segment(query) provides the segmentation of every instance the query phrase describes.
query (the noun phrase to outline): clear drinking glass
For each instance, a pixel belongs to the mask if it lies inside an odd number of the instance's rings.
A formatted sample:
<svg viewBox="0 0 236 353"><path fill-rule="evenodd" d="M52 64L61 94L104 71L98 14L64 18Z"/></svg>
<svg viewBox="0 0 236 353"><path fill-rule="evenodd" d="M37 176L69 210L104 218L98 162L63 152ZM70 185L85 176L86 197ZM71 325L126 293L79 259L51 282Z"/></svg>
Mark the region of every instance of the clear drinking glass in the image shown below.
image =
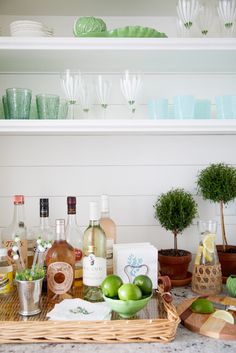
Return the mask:
<svg viewBox="0 0 236 353"><path fill-rule="evenodd" d="M198 250L195 261L196 266L197 265L215 265L219 263L219 261L215 242L216 240L217 222L213 220L199 220L198 223L198 228L200 235L200 240Z"/></svg>
<svg viewBox="0 0 236 353"><path fill-rule="evenodd" d="M231 37L233 34L236 16L236 0L219 0L217 8L217 11L220 19L223 25L223 34Z"/></svg>
<svg viewBox="0 0 236 353"><path fill-rule="evenodd" d="M130 117L133 118L136 111L137 97L141 87L141 77L139 74L135 74L131 75L128 70L126 70L123 76L120 80L121 91L123 95L127 102L130 109Z"/></svg>
<svg viewBox="0 0 236 353"><path fill-rule="evenodd" d="M60 102L60 98L58 95L46 94L39 94L41 95L36 95L36 101L38 114L38 118L41 119L57 119L58 117L59 106Z"/></svg>
<svg viewBox="0 0 236 353"><path fill-rule="evenodd" d="M6 91L7 102L8 106L9 115L9 119L29 119L30 115L31 102L32 96L32 92L30 89L20 88L8 88Z"/></svg>
<svg viewBox="0 0 236 353"><path fill-rule="evenodd" d="M81 73L79 72L73 72L69 69L66 69L61 75L61 86L67 100L68 100L69 106L69 119L74 119L75 117L75 105L77 101L79 98L79 88L81 80Z"/></svg>
<svg viewBox="0 0 236 353"><path fill-rule="evenodd" d="M65 99L60 98L60 102L58 115L58 119L67 119L68 113L68 101Z"/></svg>
<svg viewBox="0 0 236 353"><path fill-rule="evenodd" d="M97 82L95 86L98 100L103 110L103 117L105 120L107 111L108 106L108 102L110 97L111 89L111 82L104 80L104 79L100 74L97 79Z"/></svg>

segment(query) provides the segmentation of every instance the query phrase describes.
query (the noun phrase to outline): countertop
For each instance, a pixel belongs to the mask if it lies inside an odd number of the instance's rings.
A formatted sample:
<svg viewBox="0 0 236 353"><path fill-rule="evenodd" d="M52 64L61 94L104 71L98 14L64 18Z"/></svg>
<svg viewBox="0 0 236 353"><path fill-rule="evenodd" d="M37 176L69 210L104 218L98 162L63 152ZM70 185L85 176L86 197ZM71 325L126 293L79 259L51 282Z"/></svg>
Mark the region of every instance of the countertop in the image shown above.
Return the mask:
<svg viewBox="0 0 236 353"><path fill-rule="evenodd" d="M224 353L236 353L236 341L225 341L209 338L189 331L180 324L178 328L176 337L174 341L165 344L159 343L143 343L121 344L56 344L52 343L44 344L4 344L0 345L0 353L6 352L11 353L15 352L20 353L42 352L53 353L67 353L68 351L71 353L75 352L84 353L112 353L137 352L148 353L174 353L172 352L203 353L221 353L224 349ZM189 286L171 289L174 299L174 304L178 305L184 298L194 296Z"/></svg>

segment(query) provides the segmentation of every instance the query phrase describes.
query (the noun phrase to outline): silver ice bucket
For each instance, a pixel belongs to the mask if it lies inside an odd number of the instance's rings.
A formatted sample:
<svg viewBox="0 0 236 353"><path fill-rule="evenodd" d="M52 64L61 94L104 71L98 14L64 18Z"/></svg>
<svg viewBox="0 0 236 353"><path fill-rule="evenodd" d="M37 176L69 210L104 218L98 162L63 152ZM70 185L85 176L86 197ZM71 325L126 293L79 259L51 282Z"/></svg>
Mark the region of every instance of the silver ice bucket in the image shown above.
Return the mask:
<svg viewBox="0 0 236 353"><path fill-rule="evenodd" d="M40 279L31 281L22 281L16 280L18 292L19 299L20 303L20 307L19 314L25 316L30 316L38 314L41 312L41 298L42 288L43 278Z"/></svg>

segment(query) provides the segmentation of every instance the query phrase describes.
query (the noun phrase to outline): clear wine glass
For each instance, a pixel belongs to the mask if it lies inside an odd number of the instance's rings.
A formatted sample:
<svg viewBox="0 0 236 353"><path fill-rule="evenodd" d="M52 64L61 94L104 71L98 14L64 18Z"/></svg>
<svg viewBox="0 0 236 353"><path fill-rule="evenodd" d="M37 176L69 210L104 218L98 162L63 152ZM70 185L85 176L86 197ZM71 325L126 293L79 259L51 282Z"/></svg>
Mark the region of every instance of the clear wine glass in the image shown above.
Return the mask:
<svg viewBox="0 0 236 353"><path fill-rule="evenodd" d="M200 6L198 0L178 0L177 7L176 5L177 13L179 18L183 23L186 29L191 30L193 23L194 20L198 14Z"/></svg>
<svg viewBox="0 0 236 353"><path fill-rule="evenodd" d="M103 117L105 120L107 111L108 106L108 102L110 97L111 89L111 82L106 80L101 76L103 75L99 75L97 79L96 88L97 97L100 104L103 110Z"/></svg>
<svg viewBox="0 0 236 353"><path fill-rule="evenodd" d="M79 87L79 94L81 107L84 117L88 118L91 110L92 104L92 87L90 83L83 77L81 77L81 79Z"/></svg>
<svg viewBox="0 0 236 353"><path fill-rule="evenodd" d="M131 114L131 118L134 118L134 115L136 111L137 96L140 90L141 86L141 78L140 74L135 74L131 75L128 70L126 70L123 76L120 80L121 91L129 106Z"/></svg>
<svg viewBox="0 0 236 353"><path fill-rule="evenodd" d="M207 36L212 25L213 21L213 9L209 4L205 3L200 7L197 19L197 24L201 32L202 36Z"/></svg>
<svg viewBox="0 0 236 353"><path fill-rule="evenodd" d="M61 75L61 83L62 89L64 92L65 96L68 101L69 105L69 118L74 120L75 116L75 105L79 97L79 89L81 78L81 73L79 72L73 72L69 69L66 69Z"/></svg>
<svg viewBox="0 0 236 353"><path fill-rule="evenodd" d="M217 8L217 11L220 19L223 25L224 34L228 36L232 36L233 35L234 27L236 16L236 0L219 0Z"/></svg>

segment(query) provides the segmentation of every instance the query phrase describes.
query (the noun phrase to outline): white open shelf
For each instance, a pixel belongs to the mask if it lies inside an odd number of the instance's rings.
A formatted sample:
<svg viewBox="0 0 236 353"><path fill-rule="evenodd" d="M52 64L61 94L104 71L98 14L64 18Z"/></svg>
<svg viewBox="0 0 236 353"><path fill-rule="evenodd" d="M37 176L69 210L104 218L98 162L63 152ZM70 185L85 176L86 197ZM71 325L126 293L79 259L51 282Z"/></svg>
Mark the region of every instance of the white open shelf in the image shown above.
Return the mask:
<svg viewBox="0 0 236 353"><path fill-rule="evenodd" d="M190 134L188 135L205 134L214 135L236 134L236 120L216 120L212 119L206 120L112 120L106 119L108 120L0 120L0 135L66 135L92 135L94 134L99 135L106 134L110 135L129 134L154 134L159 135Z"/></svg>
<svg viewBox="0 0 236 353"><path fill-rule="evenodd" d="M59 72L67 68L91 72L119 72L128 68L139 71L147 72L166 72L170 73L179 72L236 73L236 38L72 38L68 37L42 38L4 37L0 37L0 73L55 72Z"/></svg>

